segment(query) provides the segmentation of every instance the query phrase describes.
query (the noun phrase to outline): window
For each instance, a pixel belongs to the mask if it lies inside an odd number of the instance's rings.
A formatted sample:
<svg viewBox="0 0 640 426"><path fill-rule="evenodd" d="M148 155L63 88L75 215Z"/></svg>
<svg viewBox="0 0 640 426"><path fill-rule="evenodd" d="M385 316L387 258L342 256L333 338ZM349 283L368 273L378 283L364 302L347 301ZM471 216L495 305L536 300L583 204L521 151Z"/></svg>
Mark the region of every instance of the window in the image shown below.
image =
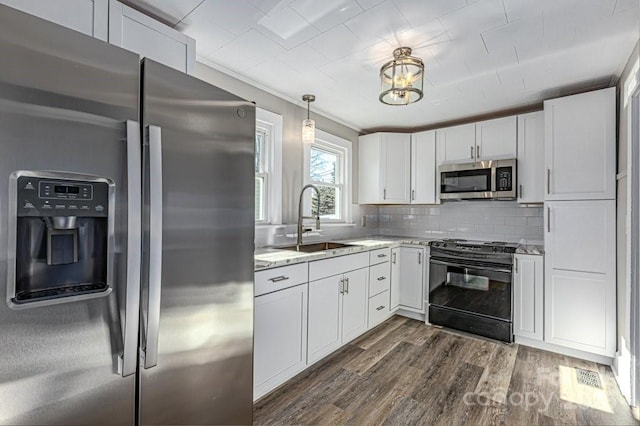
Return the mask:
<svg viewBox="0 0 640 426"><path fill-rule="evenodd" d="M312 183L319 189L320 195L319 213L322 219L331 221L344 222L349 218L350 192L347 187L350 180L350 161L351 142L318 130L316 130L316 141L305 149L305 183ZM315 212L318 207L318 198L315 191L309 191L311 198L311 211Z"/></svg>
<svg viewBox="0 0 640 426"><path fill-rule="evenodd" d="M282 116L262 109L256 108L255 160L255 223L263 225L281 223L282 211L281 193L282 183Z"/></svg>
<svg viewBox="0 0 640 426"><path fill-rule="evenodd" d="M268 142L270 138L268 129L261 127L257 125L255 139L255 222L266 222L268 217L267 211L268 201L268 189L269 185L268 178L269 177L267 165L268 161Z"/></svg>

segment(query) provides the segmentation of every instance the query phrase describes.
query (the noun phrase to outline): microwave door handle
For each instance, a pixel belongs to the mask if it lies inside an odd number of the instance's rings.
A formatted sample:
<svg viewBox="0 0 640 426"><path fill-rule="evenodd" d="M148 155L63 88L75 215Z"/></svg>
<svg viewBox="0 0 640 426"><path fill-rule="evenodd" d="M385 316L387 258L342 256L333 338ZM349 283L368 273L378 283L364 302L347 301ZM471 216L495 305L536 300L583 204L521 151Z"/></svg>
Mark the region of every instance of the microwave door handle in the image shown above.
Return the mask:
<svg viewBox="0 0 640 426"><path fill-rule="evenodd" d="M147 323L146 325L144 348L144 368L148 369L158 364L158 347L162 275L162 209L163 205L162 194L162 148L161 127L150 125L148 129L149 147L149 263L148 286Z"/></svg>
<svg viewBox="0 0 640 426"><path fill-rule="evenodd" d="M141 160L140 127L139 123L131 120L126 122L127 176L127 239L126 248L127 252L126 277L126 298L123 343L123 352L120 359L122 376L126 377L135 373L137 369L137 353L139 322L141 255L142 228L141 223L141 187L142 183Z"/></svg>

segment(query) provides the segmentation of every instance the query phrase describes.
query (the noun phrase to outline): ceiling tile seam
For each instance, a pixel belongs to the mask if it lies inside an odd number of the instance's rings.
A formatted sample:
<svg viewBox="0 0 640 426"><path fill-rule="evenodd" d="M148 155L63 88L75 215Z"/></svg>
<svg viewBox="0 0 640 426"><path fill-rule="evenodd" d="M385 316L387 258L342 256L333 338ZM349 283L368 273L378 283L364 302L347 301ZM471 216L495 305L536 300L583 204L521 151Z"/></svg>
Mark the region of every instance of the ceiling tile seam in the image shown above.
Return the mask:
<svg viewBox="0 0 640 426"><path fill-rule="evenodd" d="M503 7L503 11L505 18L507 22L507 23L511 22L508 16L506 8L504 1L504 0L501 1Z"/></svg>
<svg viewBox="0 0 640 426"><path fill-rule="evenodd" d="M173 24L173 28L177 28L179 24L180 24L188 17L205 2L205 0L201 0L195 7L184 16L174 25Z"/></svg>
<svg viewBox="0 0 640 426"><path fill-rule="evenodd" d="M286 7L292 11L296 14L310 26L314 28L319 31L320 35L323 31L322 30L318 28L311 22L310 22L296 10L295 9L291 7L291 3L289 3ZM296 47L306 42L303 42L293 47ZM269 14L264 14L267 15ZM289 50L291 49L286 49Z"/></svg>
<svg viewBox="0 0 640 426"><path fill-rule="evenodd" d="M618 1L620 0L615 0L612 10L610 15L613 16L615 11L617 7Z"/></svg>

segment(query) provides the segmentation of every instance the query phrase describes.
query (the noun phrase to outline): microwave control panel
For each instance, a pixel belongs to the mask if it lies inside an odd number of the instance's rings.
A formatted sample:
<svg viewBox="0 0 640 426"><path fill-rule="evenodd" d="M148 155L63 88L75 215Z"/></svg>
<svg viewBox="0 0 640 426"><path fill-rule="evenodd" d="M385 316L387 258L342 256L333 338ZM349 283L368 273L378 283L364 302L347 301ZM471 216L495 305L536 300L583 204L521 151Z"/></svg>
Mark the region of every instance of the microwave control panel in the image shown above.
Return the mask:
<svg viewBox="0 0 640 426"><path fill-rule="evenodd" d="M513 191L513 167L496 167L496 191Z"/></svg>

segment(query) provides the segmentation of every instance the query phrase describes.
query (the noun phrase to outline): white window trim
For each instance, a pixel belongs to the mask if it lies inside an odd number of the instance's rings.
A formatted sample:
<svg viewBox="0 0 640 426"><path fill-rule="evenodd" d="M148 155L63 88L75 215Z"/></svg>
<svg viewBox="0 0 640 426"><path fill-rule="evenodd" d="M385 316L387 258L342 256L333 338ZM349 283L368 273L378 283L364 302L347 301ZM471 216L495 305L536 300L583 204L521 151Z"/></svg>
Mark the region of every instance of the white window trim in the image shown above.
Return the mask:
<svg viewBox="0 0 640 426"><path fill-rule="evenodd" d="M267 171L266 216L264 221L256 221L256 226L271 225L277 225L282 224L282 176L283 118L280 114L274 113L260 108L256 108L256 126L268 129L271 141L267 149L266 169Z"/></svg>
<svg viewBox="0 0 640 426"><path fill-rule="evenodd" d="M316 140L325 145L336 150L345 152L342 166L343 184L343 201L342 199L343 210L341 219L322 219L322 223L331 223L348 224L352 223L352 142L348 140L331 134L318 129L316 129ZM304 144L303 155L303 185L310 183L309 177L310 173L310 149L313 144ZM311 193L309 192L305 197L304 203L305 205L305 210L308 210L311 203ZM329 184L328 186L334 186Z"/></svg>

